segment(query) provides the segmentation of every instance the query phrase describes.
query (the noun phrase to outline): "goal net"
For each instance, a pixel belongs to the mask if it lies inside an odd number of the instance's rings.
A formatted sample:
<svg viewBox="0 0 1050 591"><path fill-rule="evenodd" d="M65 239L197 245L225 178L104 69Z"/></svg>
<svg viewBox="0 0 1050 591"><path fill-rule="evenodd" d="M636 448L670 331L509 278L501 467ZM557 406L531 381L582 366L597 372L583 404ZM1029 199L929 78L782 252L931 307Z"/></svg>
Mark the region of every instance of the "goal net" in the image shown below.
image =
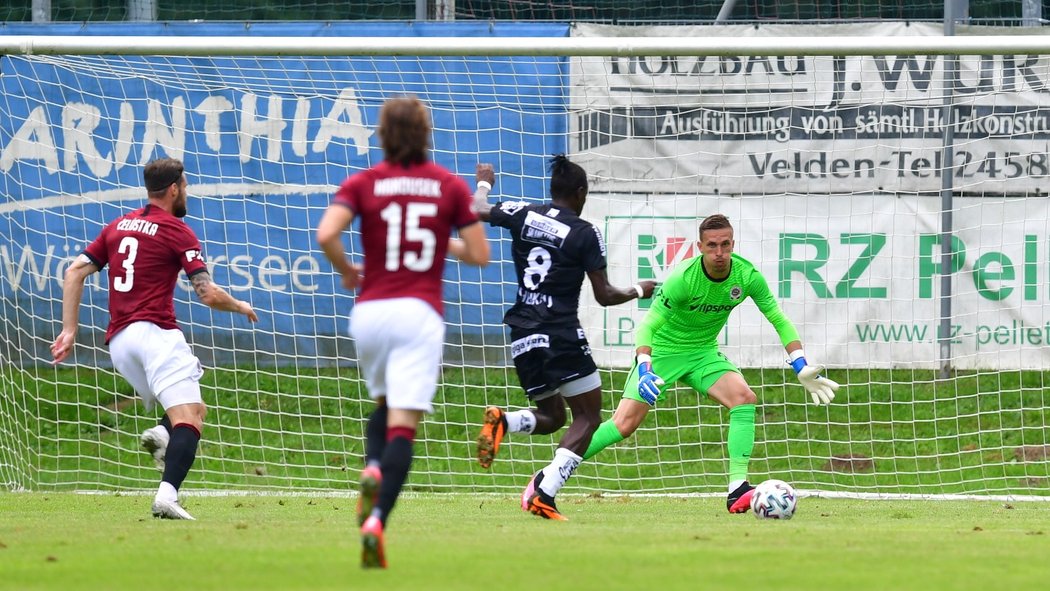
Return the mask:
<svg viewBox="0 0 1050 591"><path fill-rule="evenodd" d="M383 158L375 132L379 105L392 95L415 94L433 109L433 159L471 181L476 162L492 162L498 172L494 198L540 202L548 198L547 159L564 152L589 172L591 190L584 213L606 236L611 283L660 280L677 264L696 254L697 225L705 215L725 213L735 225L736 253L755 263L801 334L808 357L844 385L831 407L814 407L788 367L774 330L749 301L735 311L719 343L760 398L750 479L781 478L805 490L836 494L1048 497L1050 442L1050 208L1045 187L1050 173L1050 45L1042 38L997 33L945 38L925 25L619 27L578 24L565 36L511 38L474 31L475 37L406 38L0 38L0 488L45 490L120 490L153 488L158 475L137 436L157 421L112 368L102 339L108 318L105 271L87 280L76 354L68 364L52 367L48 347L60 329L62 275L69 262L116 216L143 203L142 165L161 156L185 161L191 197L188 216L216 282L252 304L262 319L255 325L198 304L184 278L176 290L176 315L207 372L202 385L209 416L188 490L344 491L354 489L370 405L347 328L352 303L314 243L313 230L341 180ZM481 271L450 262L446 272L447 347L435 412L421 426L409 487L418 491L515 493L552 457L557 437L510 435L491 471L477 467L473 443L486 405L524 408L502 321L517 286L506 234L490 227L495 262ZM679 385L635 435L582 465L566 493L725 493L727 411L714 401ZM617 403L633 356L633 334L649 302L600 308L584 282L581 318L602 374L607 417ZM361 254L356 230L346 236L350 253Z"/></svg>

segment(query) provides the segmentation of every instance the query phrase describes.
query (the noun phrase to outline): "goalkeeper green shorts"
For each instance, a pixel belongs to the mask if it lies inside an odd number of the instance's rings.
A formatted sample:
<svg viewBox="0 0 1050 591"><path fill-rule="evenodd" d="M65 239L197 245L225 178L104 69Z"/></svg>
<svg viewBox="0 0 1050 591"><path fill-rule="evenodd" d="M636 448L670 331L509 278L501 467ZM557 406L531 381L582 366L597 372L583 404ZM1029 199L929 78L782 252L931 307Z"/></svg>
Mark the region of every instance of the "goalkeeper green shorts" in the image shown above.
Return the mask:
<svg viewBox="0 0 1050 591"><path fill-rule="evenodd" d="M739 369L720 351L715 349L700 353L695 352L660 355L654 349L652 371L666 382L661 386L657 404L665 399L667 389L676 382L682 382L701 394L707 395L709 389L723 375L728 372L740 373ZM638 393L637 365L631 372L624 386L623 397L645 403Z"/></svg>

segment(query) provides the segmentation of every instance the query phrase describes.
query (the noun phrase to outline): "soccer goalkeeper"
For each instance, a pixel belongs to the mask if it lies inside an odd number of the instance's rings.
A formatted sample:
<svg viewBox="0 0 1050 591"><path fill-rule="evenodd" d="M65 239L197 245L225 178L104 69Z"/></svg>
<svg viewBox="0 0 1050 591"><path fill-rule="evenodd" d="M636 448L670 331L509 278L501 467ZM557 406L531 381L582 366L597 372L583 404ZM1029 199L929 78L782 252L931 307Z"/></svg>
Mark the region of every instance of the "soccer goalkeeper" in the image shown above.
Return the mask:
<svg viewBox="0 0 1050 591"><path fill-rule="evenodd" d="M718 350L717 337L725 325L731 312L748 297L752 298L777 332L789 356L789 362L816 405L829 404L834 398L838 384L820 375L821 369L807 363L797 331L776 302L765 279L750 262L733 253L734 235L732 226L724 215L716 214L705 218L699 227L700 255L684 262L674 269L663 284L636 333L636 366L626 381L622 399L612 418L602 423L594 434L583 458L588 459L603 449L633 434L652 407L663 398L667 384L679 381L701 393L705 393L729 409L728 455L729 461L728 510L732 513L748 512L754 489L748 481L748 465L755 438L755 415L757 398L735 365Z"/></svg>

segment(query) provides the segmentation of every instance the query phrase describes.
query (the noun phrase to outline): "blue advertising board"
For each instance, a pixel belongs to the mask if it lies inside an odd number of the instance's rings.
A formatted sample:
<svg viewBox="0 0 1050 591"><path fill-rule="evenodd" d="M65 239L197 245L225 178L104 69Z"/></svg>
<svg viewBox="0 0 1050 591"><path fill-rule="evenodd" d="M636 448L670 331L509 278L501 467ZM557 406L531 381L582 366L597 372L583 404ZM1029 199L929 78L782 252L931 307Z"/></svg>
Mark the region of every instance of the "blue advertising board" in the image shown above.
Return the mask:
<svg viewBox="0 0 1050 591"><path fill-rule="evenodd" d="M253 353L255 362L297 362L299 358L335 355L325 344L345 337L352 296L342 290L314 240L314 230L335 189L347 176L383 159L375 129L381 102L392 96L414 93L430 105L434 122L433 159L471 181L477 161L496 165L500 198L539 200L546 198L546 158L567 150L567 64L563 58L503 57L388 58L84 56L72 62L11 56L0 60L0 318L14 362L37 363L46 360L47 345L59 329L62 272L110 220L143 204L142 164L159 157L178 157L185 162L191 198L186 220L200 238L215 281L253 304L262 319L257 326L198 304L184 281L176 291L176 315L197 346L212 350L214 360L236 351ZM361 23L320 24L201 24L183 23L178 25L76 27L81 34L124 34L432 36L566 36L566 25ZM505 263L478 270L451 263L447 266L446 314L451 342L476 342L502 334L501 316L513 295L513 269ZM90 277L83 299L81 340L97 342L108 321L105 273ZM34 28L35 34L67 34L68 24ZM17 27L3 26L1 34L27 34ZM493 259L508 260L498 242ZM360 252L355 239L349 249Z"/></svg>

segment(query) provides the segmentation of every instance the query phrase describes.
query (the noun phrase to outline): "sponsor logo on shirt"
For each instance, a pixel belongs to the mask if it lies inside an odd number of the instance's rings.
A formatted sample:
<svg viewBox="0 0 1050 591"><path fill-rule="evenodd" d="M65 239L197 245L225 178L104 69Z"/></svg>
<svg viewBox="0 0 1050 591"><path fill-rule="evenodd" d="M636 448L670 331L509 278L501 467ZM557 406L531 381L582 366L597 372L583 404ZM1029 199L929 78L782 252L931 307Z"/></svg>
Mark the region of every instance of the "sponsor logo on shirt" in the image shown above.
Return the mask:
<svg viewBox="0 0 1050 591"><path fill-rule="evenodd" d="M705 304L702 297L697 297L692 300L688 306L689 311L705 313L715 313L732 311L736 304Z"/></svg>
<svg viewBox="0 0 1050 591"><path fill-rule="evenodd" d="M603 236L600 230L596 226L592 226L596 235L602 257L607 257L607 249L605 241Z"/></svg>
<svg viewBox="0 0 1050 591"><path fill-rule="evenodd" d="M513 216L515 213L528 205L528 203L524 201L504 201L499 204L499 209L509 215Z"/></svg>
<svg viewBox="0 0 1050 591"><path fill-rule="evenodd" d="M560 248L570 231L570 227L563 223L530 210L526 215L526 219L522 228L522 239L528 241Z"/></svg>
<svg viewBox="0 0 1050 591"><path fill-rule="evenodd" d="M545 334L533 334L514 341L511 344L512 358L515 358L533 349L540 348L549 348L549 336Z"/></svg>

